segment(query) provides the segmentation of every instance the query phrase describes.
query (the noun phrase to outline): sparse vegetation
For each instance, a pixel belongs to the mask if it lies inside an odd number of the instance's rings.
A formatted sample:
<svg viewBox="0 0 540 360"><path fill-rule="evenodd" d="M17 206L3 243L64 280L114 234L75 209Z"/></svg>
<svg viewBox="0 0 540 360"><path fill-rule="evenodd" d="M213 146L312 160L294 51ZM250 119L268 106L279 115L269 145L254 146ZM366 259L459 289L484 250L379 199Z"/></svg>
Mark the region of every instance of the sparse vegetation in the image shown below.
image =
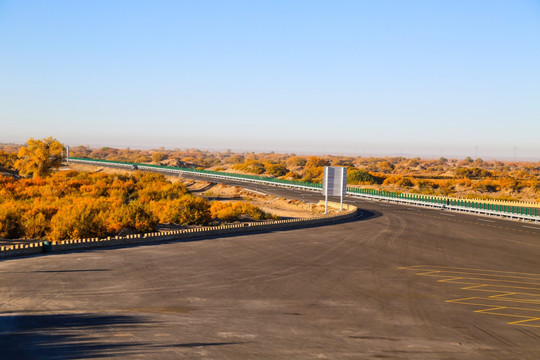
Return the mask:
<svg viewBox="0 0 540 360"><path fill-rule="evenodd" d="M59 240L73 237L110 235L126 232L145 232L154 230L158 223L172 223L180 225L201 225L216 221L237 221L245 218L256 220L266 219L269 215L244 203L209 202L205 199L191 195L183 184L170 182L163 175L137 172L130 175L117 175L68 171L52 172L62 159L63 146L56 139L49 138L41 140L29 140L24 146L10 145L0 146L0 204L0 238L46 238ZM463 160L441 158L436 160L414 159L399 157L375 158L327 156L302 157L293 154L212 152L191 149L183 150L140 150L104 148L95 149L84 146L71 148L71 156L142 163L160 162L167 165L254 174L297 180L318 182L322 180L323 167L328 165L348 167L348 185L412 193L487 199L533 201L540 202L540 162L506 162L467 158ZM17 171L28 178L16 177Z"/></svg>

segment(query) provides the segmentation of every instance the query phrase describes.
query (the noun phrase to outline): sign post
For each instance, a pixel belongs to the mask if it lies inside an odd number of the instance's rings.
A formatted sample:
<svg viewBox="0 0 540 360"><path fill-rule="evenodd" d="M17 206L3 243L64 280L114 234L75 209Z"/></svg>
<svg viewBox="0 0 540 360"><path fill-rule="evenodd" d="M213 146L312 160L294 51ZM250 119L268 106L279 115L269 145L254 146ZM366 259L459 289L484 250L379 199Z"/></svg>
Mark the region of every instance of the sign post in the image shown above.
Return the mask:
<svg viewBox="0 0 540 360"><path fill-rule="evenodd" d="M344 210L343 209L343 198L346 193L347 175L347 169L344 167L324 167L323 186L323 193L325 196L325 213L329 212L328 211L328 196L340 196L340 211Z"/></svg>

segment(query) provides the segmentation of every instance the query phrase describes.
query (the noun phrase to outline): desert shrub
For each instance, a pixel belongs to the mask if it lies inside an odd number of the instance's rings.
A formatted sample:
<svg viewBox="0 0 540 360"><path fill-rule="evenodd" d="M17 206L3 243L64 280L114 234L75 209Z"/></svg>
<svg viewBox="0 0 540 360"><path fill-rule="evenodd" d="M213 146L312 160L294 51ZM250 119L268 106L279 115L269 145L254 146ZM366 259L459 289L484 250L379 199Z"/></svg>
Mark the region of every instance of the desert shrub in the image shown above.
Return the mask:
<svg viewBox="0 0 540 360"><path fill-rule="evenodd" d="M241 164L243 161L244 163L244 156L240 155L229 155L225 160L226 163L235 164Z"/></svg>
<svg viewBox="0 0 540 360"><path fill-rule="evenodd" d="M23 236L23 229L20 209L19 209L17 205L13 203L4 203L0 208L0 237L7 239L15 239Z"/></svg>
<svg viewBox="0 0 540 360"><path fill-rule="evenodd" d="M297 180L301 178L300 174L297 173L293 171L289 171L284 177L287 179L293 180Z"/></svg>
<svg viewBox="0 0 540 360"><path fill-rule="evenodd" d="M262 162L255 160L247 160L245 163L241 164L237 164L233 165L233 169L234 169L255 174L259 175L265 173L266 169L264 164Z"/></svg>
<svg viewBox="0 0 540 360"><path fill-rule="evenodd" d="M220 202L214 201L211 205L210 209L212 217L222 220L229 221L238 221L241 216L246 216L252 219L257 220L261 220L271 218L273 217L271 215L266 213L259 208L253 205L248 203L236 202Z"/></svg>
<svg viewBox="0 0 540 360"><path fill-rule="evenodd" d="M455 192L455 186L453 181L451 180L447 180L445 181L441 181L439 184L439 193L444 196L448 196L454 194Z"/></svg>
<svg viewBox="0 0 540 360"><path fill-rule="evenodd" d="M159 220L157 216L150 210L148 206L137 202L133 202L127 205L124 204L116 207L112 212L109 218L107 230L111 233L115 233L121 230L128 229L135 230L142 233L155 231L155 228Z"/></svg>
<svg viewBox="0 0 540 360"><path fill-rule="evenodd" d="M166 155L164 153L160 152L156 152L151 155L152 162L153 161L158 163L165 159L166 159Z"/></svg>
<svg viewBox="0 0 540 360"><path fill-rule="evenodd" d="M468 187L469 189L472 185L472 181L470 179L466 178L461 178L463 179L458 179L454 182L458 185L464 187Z"/></svg>
<svg viewBox="0 0 540 360"><path fill-rule="evenodd" d="M189 195L185 195L177 199L169 201L164 207L164 214L163 219L166 222L185 225L205 225L211 220L210 205L206 199Z"/></svg>
<svg viewBox="0 0 540 360"><path fill-rule="evenodd" d="M408 177L404 177L397 175L391 175L384 179L385 180L381 183L384 185L395 185L401 187L411 188L415 185L412 179Z"/></svg>
<svg viewBox="0 0 540 360"><path fill-rule="evenodd" d="M226 203L214 201L211 205L210 209L212 218L215 218L227 221L233 221L238 220L238 214L232 206L232 202Z"/></svg>
<svg viewBox="0 0 540 360"><path fill-rule="evenodd" d="M288 173L288 169L284 166L281 164L266 164L265 167L268 174L276 177L280 177L285 175Z"/></svg>
<svg viewBox="0 0 540 360"><path fill-rule="evenodd" d="M5 151L0 151L0 168L11 169L13 169L15 162L17 158L16 154L4 152Z"/></svg>
<svg viewBox="0 0 540 360"><path fill-rule="evenodd" d="M44 213L39 212L34 216L25 216L22 222L24 234L25 237L31 239L38 239L43 238L50 229L50 221Z"/></svg>
<svg viewBox="0 0 540 360"><path fill-rule="evenodd" d="M326 159L315 156L310 156L312 157L308 157L308 158L305 165L307 167L321 167L330 166L330 162Z"/></svg>
<svg viewBox="0 0 540 360"><path fill-rule="evenodd" d="M137 199L142 203L145 203L151 201L159 201L165 199L169 200L176 199L184 195L188 192L186 187L182 184L180 182L172 183L166 179L163 175L151 173L137 173L133 179L135 183L134 188L135 193L132 194L132 198Z"/></svg>
<svg viewBox="0 0 540 360"><path fill-rule="evenodd" d="M479 181L473 184L472 188L477 191L484 192L496 192L500 190L501 189L500 184L494 181L485 180L483 181Z"/></svg>
<svg viewBox="0 0 540 360"><path fill-rule="evenodd" d="M108 220L107 203L103 201L87 201L81 200L69 206L62 207L58 212L51 220L51 231L47 234L49 239L54 240L59 240L79 238L102 237L107 234L107 224Z"/></svg>
<svg viewBox="0 0 540 360"><path fill-rule="evenodd" d="M302 181L311 182L321 182L323 177L323 168L315 167L308 167L310 168L305 168L302 174Z"/></svg>
<svg viewBox="0 0 540 360"><path fill-rule="evenodd" d="M379 172L386 173L392 173L392 172L394 169L394 165L388 161L385 160L377 162L376 167Z"/></svg>
<svg viewBox="0 0 540 360"><path fill-rule="evenodd" d="M395 184L401 187L408 187L406 188L413 187L414 185L414 183L412 179L408 177L403 177L399 179L398 180Z"/></svg>
<svg viewBox="0 0 540 360"><path fill-rule="evenodd" d="M375 184L376 182L375 178L368 172L364 170L351 170L353 171L348 171L347 176L347 183L350 184L354 185L363 184Z"/></svg>
<svg viewBox="0 0 540 360"><path fill-rule="evenodd" d="M455 174L456 172L456 176L469 179L476 179L490 177L493 175L490 171L481 168L475 167L468 167L466 168L460 168L456 169Z"/></svg>
<svg viewBox="0 0 540 360"><path fill-rule="evenodd" d="M436 181L422 179L417 181L418 188L420 189L420 193L425 194L436 194L435 190L439 188L439 185Z"/></svg>
<svg viewBox="0 0 540 360"><path fill-rule="evenodd" d="M302 173L302 181L315 182L321 182L323 177L324 167L330 165L329 161L320 157L312 156L307 159L306 164Z"/></svg>
<svg viewBox="0 0 540 360"><path fill-rule="evenodd" d="M433 190L439 188L439 184L436 182L435 181L422 179L423 180L418 180L418 187L422 190Z"/></svg>
<svg viewBox="0 0 540 360"><path fill-rule="evenodd" d="M287 160L287 164L294 167L301 167L305 166L307 161L306 158L297 156L293 156L288 159Z"/></svg>

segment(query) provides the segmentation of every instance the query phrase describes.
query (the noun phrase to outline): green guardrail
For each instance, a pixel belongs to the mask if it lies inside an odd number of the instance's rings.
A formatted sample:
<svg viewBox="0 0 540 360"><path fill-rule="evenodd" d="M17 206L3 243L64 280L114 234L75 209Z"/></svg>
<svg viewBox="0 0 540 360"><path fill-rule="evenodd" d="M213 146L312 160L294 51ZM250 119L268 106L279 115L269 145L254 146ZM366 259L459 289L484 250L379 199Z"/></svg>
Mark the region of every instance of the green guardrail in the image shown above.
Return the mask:
<svg viewBox="0 0 540 360"><path fill-rule="evenodd" d="M420 202L454 206L479 210L483 210L518 215L522 215L536 217L540 217L540 209L529 207L502 205L485 203L459 199L441 198L424 195L393 192L382 190L369 189L352 187L347 187L347 192L381 197L410 200ZM106 160L85 158L78 158L74 157L69 160L89 161L106 164L113 164L133 166L143 166L165 171L170 170L178 170L197 174L216 175L234 178L238 178L263 181L277 184L298 185L316 189L322 189L322 184L318 183L273 178L261 176L204 170L189 168L167 166Z"/></svg>
<svg viewBox="0 0 540 360"><path fill-rule="evenodd" d="M254 175L249 175L233 173L213 171L179 167L166 166L149 164L125 162L107 160L83 158L70 158L70 160L74 160L89 161L107 164L117 164L141 167L141 166L153 168L160 170L177 170L199 174L203 174L225 176L233 178L238 178L271 182L272 183L294 185L299 185L318 189L318 188L322 189L322 184L318 183L298 181L283 179L279 179Z"/></svg>
<svg viewBox="0 0 540 360"><path fill-rule="evenodd" d="M527 216L540 217L540 209L538 208L492 204L488 203L471 201L458 199L442 198L433 197L424 195L390 192L382 190L366 189L351 187L347 187L348 192L375 196L409 200L444 205L448 205L479 210L483 210L497 212Z"/></svg>

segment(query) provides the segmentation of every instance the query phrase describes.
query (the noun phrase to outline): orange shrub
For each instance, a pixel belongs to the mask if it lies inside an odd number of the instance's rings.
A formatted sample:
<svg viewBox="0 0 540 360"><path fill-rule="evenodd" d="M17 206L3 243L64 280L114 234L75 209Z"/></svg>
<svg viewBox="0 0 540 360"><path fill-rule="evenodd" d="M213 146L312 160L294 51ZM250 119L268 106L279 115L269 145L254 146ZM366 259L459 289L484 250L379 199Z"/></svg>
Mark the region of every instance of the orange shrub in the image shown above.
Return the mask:
<svg viewBox="0 0 540 360"><path fill-rule="evenodd" d="M185 225L205 225L211 220L210 205L206 199L189 195L185 195L177 199L175 199L167 202L164 207L164 212L163 219L166 222Z"/></svg>
<svg viewBox="0 0 540 360"><path fill-rule="evenodd" d="M282 164L278 164L266 163L265 165L266 169L266 173L268 173L268 174L276 177L280 177L285 175L288 173L288 169L284 166Z"/></svg>
<svg viewBox="0 0 540 360"><path fill-rule="evenodd" d="M50 221L44 213L39 212L34 216L25 216L22 223L24 231L24 236L29 239L39 239L44 237L50 230Z"/></svg>
<svg viewBox="0 0 540 360"><path fill-rule="evenodd" d="M22 223L21 212L18 206L13 202L3 203L0 207L0 237L7 239L13 239L21 237L23 234L23 228Z"/></svg>
<svg viewBox="0 0 540 360"><path fill-rule="evenodd" d="M88 201L81 199L72 205L61 208L55 216L51 220L51 230L48 235L49 240L58 240L82 238L97 237L102 237L107 235L107 228L108 216L107 212L108 204L104 201L92 200Z"/></svg>
<svg viewBox="0 0 540 360"><path fill-rule="evenodd" d="M241 216L247 216L255 220L261 220L271 218L271 216L252 204L239 202L219 202L215 201L211 203L210 211L213 217L221 220L230 221L238 221Z"/></svg>
<svg viewBox="0 0 540 360"><path fill-rule="evenodd" d="M115 233L125 229L132 229L142 233L155 231L155 228L158 223L159 219L149 208L149 206L135 202L133 202L128 205L123 204L115 207L110 212L110 216L108 217L107 230L110 233Z"/></svg>

